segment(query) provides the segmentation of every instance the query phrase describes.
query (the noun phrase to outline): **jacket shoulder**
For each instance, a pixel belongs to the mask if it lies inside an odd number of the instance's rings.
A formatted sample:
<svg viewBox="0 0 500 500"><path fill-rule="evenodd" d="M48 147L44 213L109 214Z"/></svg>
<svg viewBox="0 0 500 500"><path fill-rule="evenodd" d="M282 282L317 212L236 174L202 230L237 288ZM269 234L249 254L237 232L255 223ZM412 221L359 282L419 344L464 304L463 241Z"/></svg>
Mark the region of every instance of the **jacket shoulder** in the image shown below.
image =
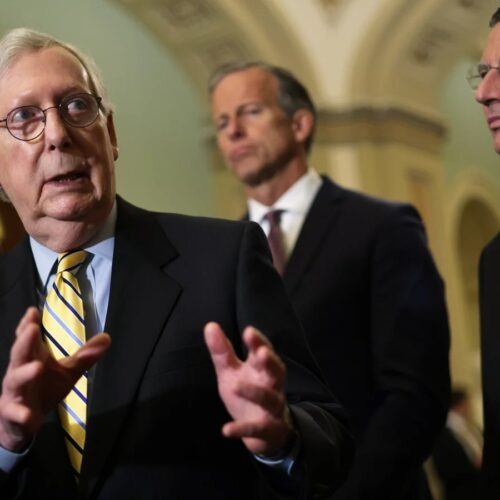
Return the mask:
<svg viewBox="0 0 500 500"><path fill-rule="evenodd" d="M407 211L417 212L414 206L409 203L391 200L375 196L365 193L336 185L335 185L345 200L345 202L354 207L356 207L361 211L374 212L379 215L381 215Z"/></svg>
<svg viewBox="0 0 500 500"><path fill-rule="evenodd" d="M496 234L487 244L482 251L482 260L487 261L493 258L497 259L497 257L500 253L500 233Z"/></svg>
<svg viewBox="0 0 500 500"><path fill-rule="evenodd" d="M420 226L422 221L418 210L409 203L385 199L340 186L329 179L325 178L316 198L316 206L329 206L334 209L338 209L343 218L349 221L349 224L355 226L360 230L364 229L370 232L387 227L407 223Z"/></svg>

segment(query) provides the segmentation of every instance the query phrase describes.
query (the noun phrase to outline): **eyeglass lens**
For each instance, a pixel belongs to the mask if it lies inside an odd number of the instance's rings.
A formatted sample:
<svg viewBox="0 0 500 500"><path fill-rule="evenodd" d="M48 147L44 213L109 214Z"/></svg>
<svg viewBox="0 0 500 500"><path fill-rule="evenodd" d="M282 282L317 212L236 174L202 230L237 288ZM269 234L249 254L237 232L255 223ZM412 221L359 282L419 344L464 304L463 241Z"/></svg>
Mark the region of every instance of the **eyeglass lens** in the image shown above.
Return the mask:
<svg viewBox="0 0 500 500"><path fill-rule="evenodd" d="M500 73L500 67L491 66L485 63L480 63L470 68L467 77L468 82L473 90L477 90L481 82L486 76L490 70L494 70Z"/></svg>
<svg viewBox="0 0 500 500"><path fill-rule="evenodd" d="M45 126L47 111L53 108L58 109L60 116L65 123L71 126L80 128L89 126L97 119L99 108L100 99L91 94L83 93L69 96L62 100L58 106L49 107L44 110L36 106L22 106L11 111L7 116L6 124L9 131L15 138L26 141L34 139L43 133Z"/></svg>

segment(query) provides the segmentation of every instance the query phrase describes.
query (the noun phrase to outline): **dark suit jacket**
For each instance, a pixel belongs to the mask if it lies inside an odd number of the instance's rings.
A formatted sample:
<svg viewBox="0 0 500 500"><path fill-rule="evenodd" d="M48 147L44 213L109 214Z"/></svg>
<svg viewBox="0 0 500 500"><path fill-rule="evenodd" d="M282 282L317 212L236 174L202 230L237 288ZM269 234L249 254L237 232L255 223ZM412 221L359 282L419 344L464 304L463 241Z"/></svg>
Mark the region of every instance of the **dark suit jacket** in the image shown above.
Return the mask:
<svg viewBox="0 0 500 500"><path fill-rule="evenodd" d="M316 369L277 275L270 264L265 239L257 225L146 212L119 200L110 297L105 329L113 339L111 349L96 367L87 423L87 438L78 493L72 480L62 437L54 411L36 437L28 457L11 477L0 482L1 498L7 498L7 489L17 487L22 499L48 498L53 499L232 499L281 498L277 492L290 492L292 498L326 493L331 476L334 484L342 480L349 462L351 442L341 422L342 411L315 374ZM301 441L298 476L302 482L283 477L258 464L239 440L228 440L221 435L221 426L230 419L218 395L214 370L203 340L203 325L211 319L222 325L240 356L245 356L239 332L250 323L267 334L287 365L287 393ZM0 259L0 373L3 379L17 322L28 305L36 304L36 274L28 240Z"/></svg>
<svg viewBox="0 0 500 500"><path fill-rule="evenodd" d="M323 183L311 207L283 275L285 286L306 332L312 350L332 391L349 412L357 443L357 454L352 472L335 499L383 500L420 498L420 489L425 487L422 478L421 464L431 451L434 440L444 424L448 406L449 388L449 372L448 363L449 335L443 285L428 249L422 224L416 211L410 206L382 201L340 187L324 177Z"/></svg>
<svg viewBox="0 0 500 500"><path fill-rule="evenodd" d="M450 428L445 427L438 438L435 445L432 456L435 469L443 485L445 493L445 500L475 500L478 496L479 474L479 470L471 461L462 444L457 438Z"/></svg>
<svg viewBox="0 0 500 500"><path fill-rule="evenodd" d="M484 440L483 461L480 482L480 499L500 499L500 235L497 235L485 248L481 256L479 274L481 337L482 379L484 414Z"/></svg>

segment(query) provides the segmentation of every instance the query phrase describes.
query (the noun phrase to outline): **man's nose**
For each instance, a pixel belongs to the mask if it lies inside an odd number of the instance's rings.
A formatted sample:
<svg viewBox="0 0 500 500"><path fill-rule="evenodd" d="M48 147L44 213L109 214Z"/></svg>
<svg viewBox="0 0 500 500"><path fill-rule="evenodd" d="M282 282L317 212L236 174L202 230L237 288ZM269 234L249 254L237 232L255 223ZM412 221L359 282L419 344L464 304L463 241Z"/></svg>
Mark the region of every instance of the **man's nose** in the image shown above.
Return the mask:
<svg viewBox="0 0 500 500"><path fill-rule="evenodd" d="M226 128L226 132L229 138L234 139L241 138L244 134L244 128L239 117L236 116L229 119Z"/></svg>
<svg viewBox="0 0 500 500"><path fill-rule="evenodd" d="M484 77L480 82L478 88L476 89L475 96L476 101L483 104L487 102L492 99L500 99L500 79L499 70L493 68L488 71Z"/></svg>
<svg viewBox="0 0 500 500"><path fill-rule="evenodd" d="M67 146L70 142L68 131L68 126L61 117L58 106L53 106L46 109L44 114L45 116L45 128L44 132L45 136L45 140L50 150L51 149L58 149Z"/></svg>

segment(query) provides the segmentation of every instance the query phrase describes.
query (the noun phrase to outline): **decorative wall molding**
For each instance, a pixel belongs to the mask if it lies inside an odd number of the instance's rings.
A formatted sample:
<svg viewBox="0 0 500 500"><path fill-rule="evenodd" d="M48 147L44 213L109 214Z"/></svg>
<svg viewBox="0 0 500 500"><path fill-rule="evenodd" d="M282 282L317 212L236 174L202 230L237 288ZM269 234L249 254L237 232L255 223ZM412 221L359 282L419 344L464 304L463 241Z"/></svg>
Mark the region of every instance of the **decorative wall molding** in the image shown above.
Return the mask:
<svg viewBox="0 0 500 500"><path fill-rule="evenodd" d="M492 13L498 5L498 0L421 0L417 3L413 0L404 0L399 3L395 2L390 3L392 12L375 20L365 35L365 43L361 43L362 51L352 56L355 63L352 69L351 89L354 97L364 102L370 99L374 102L386 100L405 106L411 106L431 116L436 113L436 109L440 99L440 91L451 69L459 59L465 56L474 59L479 57L481 46L489 30L488 21Z"/></svg>
<svg viewBox="0 0 500 500"><path fill-rule="evenodd" d="M471 38L463 35L470 33L472 26L476 32L477 18L484 17L482 12L490 12L489 4L483 0L449 0L442 3L441 9L436 11L436 15L429 19L420 33L416 35L411 51L412 58L416 64L421 65L432 63L439 64L441 59L457 49L463 47L464 43L469 44ZM481 30L484 34L489 30L486 23Z"/></svg>
<svg viewBox="0 0 500 500"><path fill-rule="evenodd" d="M319 143L337 145L363 142L378 143L398 143L436 154L441 147L446 135L446 127L441 123L427 119L404 110L396 108L382 108L360 107L344 111L320 110L318 114L317 135L316 141Z"/></svg>

